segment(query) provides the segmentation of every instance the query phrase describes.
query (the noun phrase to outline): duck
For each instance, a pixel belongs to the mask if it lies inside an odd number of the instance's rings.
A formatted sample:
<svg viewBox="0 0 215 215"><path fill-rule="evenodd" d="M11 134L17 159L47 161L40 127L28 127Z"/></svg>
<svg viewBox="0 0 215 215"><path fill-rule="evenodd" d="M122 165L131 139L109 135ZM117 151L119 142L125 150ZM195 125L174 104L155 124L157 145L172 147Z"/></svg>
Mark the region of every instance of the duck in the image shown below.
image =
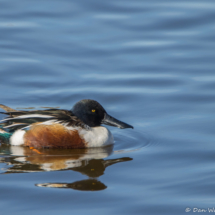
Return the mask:
<svg viewBox="0 0 215 215"><path fill-rule="evenodd" d="M31 147L32 149L47 148L82 148L101 147L110 145L114 143L114 139L112 134L109 129L101 125L105 125L117 127L121 129L130 128L134 127L109 115L100 103L94 100L88 99L83 99L74 104L71 110L59 109L51 109L27 111L20 111L14 110L6 106L4 108L8 112L0 112L8 116L0 121L0 140L7 140L10 145Z"/></svg>

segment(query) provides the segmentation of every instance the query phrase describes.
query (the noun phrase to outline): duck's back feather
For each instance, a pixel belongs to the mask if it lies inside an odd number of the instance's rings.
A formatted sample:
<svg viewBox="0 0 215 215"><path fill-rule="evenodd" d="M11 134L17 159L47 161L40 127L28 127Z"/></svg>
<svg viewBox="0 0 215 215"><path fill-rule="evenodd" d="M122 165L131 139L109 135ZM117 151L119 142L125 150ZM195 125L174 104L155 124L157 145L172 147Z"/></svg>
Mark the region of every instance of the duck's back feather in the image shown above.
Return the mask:
<svg viewBox="0 0 215 215"><path fill-rule="evenodd" d="M19 129L23 129L28 127L32 125L31 124L39 122L45 122L49 120L52 120L52 122L59 123L64 125L71 126L81 127L87 129L89 129L89 127L73 114L72 111L65 110L61 109L50 109L46 110L26 111L14 111L3 113L4 114L8 115L8 117L7 117L1 121L0 122L4 127L2 128L13 130Z"/></svg>

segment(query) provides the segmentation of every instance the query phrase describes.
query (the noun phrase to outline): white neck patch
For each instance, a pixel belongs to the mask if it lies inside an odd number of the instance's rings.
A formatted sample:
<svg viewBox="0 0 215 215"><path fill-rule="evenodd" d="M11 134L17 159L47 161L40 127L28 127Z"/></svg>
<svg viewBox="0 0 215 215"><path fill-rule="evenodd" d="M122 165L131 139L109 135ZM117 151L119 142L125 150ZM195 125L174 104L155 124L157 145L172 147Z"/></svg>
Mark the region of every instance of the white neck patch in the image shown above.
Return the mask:
<svg viewBox="0 0 215 215"><path fill-rule="evenodd" d="M79 132L79 133L88 144L88 147L99 147L113 144L114 142L113 136L110 131L106 128L102 126L97 126L99 127L92 127L91 130L80 129Z"/></svg>

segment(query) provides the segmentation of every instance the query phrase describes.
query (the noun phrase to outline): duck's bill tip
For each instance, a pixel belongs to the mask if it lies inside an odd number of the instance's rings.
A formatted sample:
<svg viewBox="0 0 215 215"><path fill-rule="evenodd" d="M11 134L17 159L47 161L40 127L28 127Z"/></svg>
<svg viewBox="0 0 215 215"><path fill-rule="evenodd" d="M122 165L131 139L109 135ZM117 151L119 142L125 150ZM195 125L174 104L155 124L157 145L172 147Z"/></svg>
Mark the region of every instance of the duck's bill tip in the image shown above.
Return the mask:
<svg viewBox="0 0 215 215"><path fill-rule="evenodd" d="M134 127L130 125L127 124L128 126L121 129L128 128L134 129Z"/></svg>
<svg viewBox="0 0 215 215"><path fill-rule="evenodd" d="M108 125L111 126L117 127L121 129L131 128L133 129L134 127L128 124L116 119L115 118L111 116L106 113L104 119L102 120L102 124Z"/></svg>
<svg viewBox="0 0 215 215"><path fill-rule="evenodd" d="M134 127L130 125L126 124L127 125L121 126L118 127L117 125L118 128L123 129L129 128L134 129Z"/></svg>

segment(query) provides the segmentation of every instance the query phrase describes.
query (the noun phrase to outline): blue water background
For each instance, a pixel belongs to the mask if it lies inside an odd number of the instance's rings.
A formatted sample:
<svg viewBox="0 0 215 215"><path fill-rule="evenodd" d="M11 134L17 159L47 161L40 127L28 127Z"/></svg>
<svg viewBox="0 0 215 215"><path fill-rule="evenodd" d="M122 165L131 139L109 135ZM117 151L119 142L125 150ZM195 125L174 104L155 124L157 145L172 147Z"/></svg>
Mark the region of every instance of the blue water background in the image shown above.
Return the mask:
<svg viewBox="0 0 215 215"><path fill-rule="evenodd" d="M108 167L99 179L108 188L96 192L38 187L34 184L57 182L67 183L86 179L85 175L71 170L0 175L0 210L3 215L16 214L85 214L187 214L184 209L215 207L215 121L215 4L214 0L151 1L139 0L127 1L63 0L29 1L1 0L0 5L0 102L15 109L31 107L38 109L44 107L57 107L70 109L75 102L85 98L95 99L103 105L109 114L134 126L134 130L121 130L117 128L110 128L116 139L115 150L122 150L123 154L112 153L107 159L116 159L120 157L130 157L132 161L119 163ZM0 167L7 170L9 164L2 162Z"/></svg>

